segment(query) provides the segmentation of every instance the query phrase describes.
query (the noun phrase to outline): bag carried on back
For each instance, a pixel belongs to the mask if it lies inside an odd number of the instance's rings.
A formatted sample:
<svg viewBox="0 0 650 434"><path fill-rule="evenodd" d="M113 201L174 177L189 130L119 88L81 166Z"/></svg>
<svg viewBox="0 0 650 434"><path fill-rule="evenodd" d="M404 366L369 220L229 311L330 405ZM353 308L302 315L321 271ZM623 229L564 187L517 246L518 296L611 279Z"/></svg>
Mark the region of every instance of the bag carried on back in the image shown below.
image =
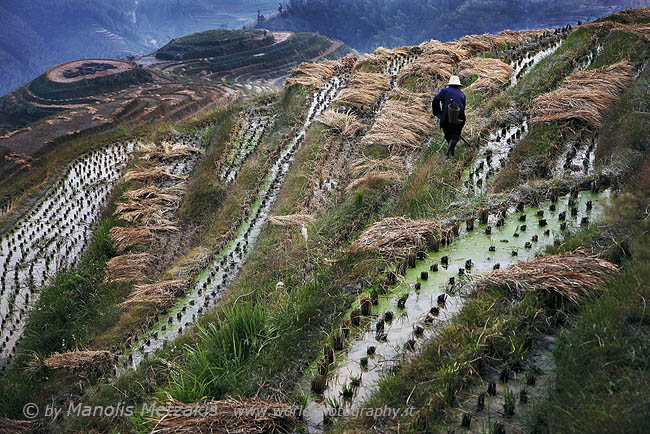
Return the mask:
<svg viewBox="0 0 650 434"><path fill-rule="evenodd" d="M453 101L448 107L448 120L450 124L455 125L460 125L464 122L460 119L460 107L455 104Z"/></svg>

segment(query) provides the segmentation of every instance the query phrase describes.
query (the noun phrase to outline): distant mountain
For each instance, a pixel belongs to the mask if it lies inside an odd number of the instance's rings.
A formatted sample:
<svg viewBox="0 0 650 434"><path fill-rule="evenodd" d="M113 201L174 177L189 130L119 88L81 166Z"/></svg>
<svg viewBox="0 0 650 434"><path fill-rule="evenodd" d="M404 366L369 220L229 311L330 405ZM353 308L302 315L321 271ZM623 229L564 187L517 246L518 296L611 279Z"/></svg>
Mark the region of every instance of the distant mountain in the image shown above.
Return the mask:
<svg viewBox="0 0 650 434"><path fill-rule="evenodd" d="M258 23L258 27L274 30L306 31L315 32L340 40L352 47L362 51L371 51L379 46L392 47L417 43L430 39L451 40L469 34L492 33L507 29L520 29L549 27L554 28L569 24L576 24L577 20L587 21L626 8L636 8L650 5L649 0L419 0L290 0L283 7L282 13Z"/></svg>
<svg viewBox="0 0 650 434"><path fill-rule="evenodd" d="M117 58L150 53L177 37L210 29L241 28L245 23L254 21L259 11L267 18L259 21L258 27L299 32L315 32L340 40L361 51L370 51L380 45L391 47L413 43L432 38L447 40L467 34L498 31L507 28L553 26L590 19L627 7L639 7L650 4L649 0L335 0L192 0L3 0L0 9L0 96L33 79L49 67L70 60L86 57L104 57ZM277 12L282 1L282 13Z"/></svg>
<svg viewBox="0 0 650 434"><path fill-rule="evenodd" d="M3 0L0 5L0 95L5 94L36 77L49 67L69 60L87 57L124 57L152 52L172 39L189 33L218 28L240 28L247 21L255 18L259 9L268 14L268 8L275 10L276 4L267 0L243 0L235 2L227 0Z"/></svg>

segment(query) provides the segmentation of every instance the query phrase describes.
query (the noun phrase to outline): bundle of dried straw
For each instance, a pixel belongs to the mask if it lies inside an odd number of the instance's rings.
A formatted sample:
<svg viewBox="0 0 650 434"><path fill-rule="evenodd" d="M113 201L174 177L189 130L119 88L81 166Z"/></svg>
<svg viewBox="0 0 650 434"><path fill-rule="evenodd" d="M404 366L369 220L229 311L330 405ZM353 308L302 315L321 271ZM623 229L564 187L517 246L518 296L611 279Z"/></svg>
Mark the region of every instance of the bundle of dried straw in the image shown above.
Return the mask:
<svg viewBox="0 0 650 434"><path fill-rule="evenodd" d="M424 54L418 57L416 61L404 67L398 76L398 84L401 86L409 80L416 80L416 86L418 90L425 90L432 92L448 82L450 77L455 73L458 60L458 54L450 50L440 50L436 52Z"/></svg>
<svg viewBox="0 0 650 434"><path fill-rule="evenodd" d="M314 63L303 63L294 69L291 76L286 81L286 85L290 87L297 84L315 88L322 88L328 80L337 75L344 74L350 72L356 63L358 58L352 56L348 56L337 60L327 60Z"/></svg>
<svg viewBox="0 0 650 434"><path fill-rule="evenodd" d="M199 153L204 153L204 150L198 147L167 142L163 142L161 146L154 144L141 145L139 150L144 153L142 158L145 160L167 161L186 157L192 154Z"/></svg>
<svg viewBox="0 0 650 434"><path fill-rule="evenodd" d="M167 280L158 282L152 284L140 285L135 286L129 297L120 305L126 307L135 304L141 303L152 304L162 308L166 308L171 306L178 295L182 293L187 287L187 280Z"/></svg>
<svg viewBox="0 0 650 434"><path fill-rule="evenodd" d="M289 87L298 84L309 87L320 88L331 78L336 74L337 66L337 62L332 60L321 61L323 62L311 63L303 63L294 69L291 76L286 81L286 85Z"/></svg>
<svg viewBox="0 0 650 434"><path fill-rule="evenodd" d="M269 434L290 432L296 421L291 405L266 401L253 398L230 398L221 401L205 402L187 404L171 399L168 408L175 410L156 419L152 433L187 433L260 434Z"/></svg>
<svg viewBox="0 0 650 434"><path fill-rule="evenodd" d="M126 192L122 195L126 199L136 201L144 201L148 200L152 203L166 204L175 204L180 203L180 195L184 190L185 186L184 183L180 183L171 188L166 189L162 189L155 186L148 186Z"/></svg>
<svg viewBox="0 0 650 434"><path fill-rule="evenodd" d="M438 222L430 220L413 220L402 217L391 217L380 221L374 224L360 235L358 239L353 242L349 249L352 252L357 252L372 251L386 257L395 257L402 256L414 250L423 248L433 241L440 239L443 233L443 229Z"/></svg>
<svg viewBox="0 0 650 434"><path fill-rule="evenodd" d="M64 353L57 353L42 361L36 360L33 365L40 364L52 369L64 369L85 378L108 373L113 369L116 359L116 355L107 350L100 350L96 351L76 351Z"/></svg>
<svg viewBox="0 0 650 434"><path fill-rule="evenodd" d="M118 256L113 258L106 264L106 274L105 281L124 282L131 282L140 283L150 281L149 271L154 261L154 257L150 254L146 253L134 253Z"/></svg>
<svg viewBox="0 0 650 434"><path fill-rule="evenodd" d="M346 190L351 191L355 189L359 186L378 181L390 181L399 179L407 173L407 167L403 156L394 155L387 158L381 159L374 159L363 157L357 160L351 164L351 172L355 179L347 186Z"/></svg>
<svg viewBox="0 0 650 434"><path fill-rule="evenodd" d="M340 91L337 97L335 98L334 103L355 108L362 112L371 112L374 107L378 104L384 93L388 91L390 87L390 80L389 76L378 73L371 73L357 72L350 80L347 87Z"/></svg>
<svg viewBox="0 0 650 434"><path fill-rule="evenodd" d="M151 167L136 167L126 172L123 179L127 182L155 183L170 180L183 180L188 178L183 175L176 175L170 172L163 166L153 166Z"/></svg>
<svg viewBox="0 0 650 434"><path fill-rule="evenodd" d="M410 150L420 147L424 138L433 132L435 125L429 109L430 99L429 95L420 93L414 93L398 89L392 92L388 100L384 105L372 128L362 139L362 145L366 146L376 144L391 147L398 150Z"/></svg>
<svg viewBox="0 0 650 434"><path fill-rule="evenodd" d="M593 70L579 71L565 78L561 87L555 91L540 96L535 99L533 106L534 122L573 119L579 119L595 127L600 127L603 114L622 91L633 81L637 71L624 61L613 65Z"/></svg>
<svg viewBox="0 0 650 434"><path fill-rule="evenodd" d="M577 304L583 298L592 294L611 278L617 270L617 266L607 261L575 252L522 261L501 270L496 270L482 276L475 283L476 290L484 290L491 287L506 287L513 293L519 296L526 292L541 291L558 294Z"/></svg>
<svg viewBox="0 0 650 434"><path fill-rule="evenodd" d="M365 54L359 59L354 68L354 72L365 71L372 71L381 70L391 60L400 57L406 58L413 55L419 54L421 50L419 46L407 46L405 47L398 47L394 49L389 49L382 47L378 47L373 53Z"/></svg>
<svg viewBox="0 0 650 434"><path fill-rule="evenodd" d="M329 109L321 114L317 119L317 121L335 131L340 135L346 137L352 137L362 129L363 125L359 123L356 116L350 112L342 113Z"/></svg>
<svg viewBox="0 0 650 434"><path fill-rule="evenodd" d="M271 216L269 219L270 222L275 225L288 227L289 226L307 226L311 224L315 221L315 216L308 214L290 214L292 215L278 216Z"/></svg>
<svg viewBox="0 0 650 434"><path fill-rule="evenodd" d="M177 227L173 225L165 225L155 226L116 227L112 228L109 232L109 236L114 243L117 250L121 252L125 251L129 247L141 244L147 245L153 243L156 239L156 232L177 231Z"/></svg>
<svg viewBox="0 0 650 434"><path fill-rule="evenodd" d="M475 57L461 62L459 66L459 74L462 82L467 83L476 75L479 78L467 88L469 89L489 94L495 92L508 83L514 71L512 67L498 59L490 58Z"/></svg>

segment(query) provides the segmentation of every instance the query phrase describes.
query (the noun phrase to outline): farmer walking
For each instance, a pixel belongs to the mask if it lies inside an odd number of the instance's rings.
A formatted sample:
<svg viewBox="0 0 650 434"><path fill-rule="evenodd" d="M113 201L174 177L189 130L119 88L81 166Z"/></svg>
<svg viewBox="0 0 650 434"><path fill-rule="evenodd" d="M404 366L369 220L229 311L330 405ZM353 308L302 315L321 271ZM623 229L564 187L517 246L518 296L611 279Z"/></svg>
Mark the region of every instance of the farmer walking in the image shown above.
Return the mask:
<svg viewBox="0 0 650 434"><path fill-rule="evenodd" d="M432 111L434 116L440 117L440 126L444 133L448 146L446 153L447 158L454 157L455 147L461 138L461 133L466 121L465 112L466 99L465 94L460 90L461 84L460 79L457 75L452 75L449 80L448 87L441 90L435 97L432 104Z"/></svg>

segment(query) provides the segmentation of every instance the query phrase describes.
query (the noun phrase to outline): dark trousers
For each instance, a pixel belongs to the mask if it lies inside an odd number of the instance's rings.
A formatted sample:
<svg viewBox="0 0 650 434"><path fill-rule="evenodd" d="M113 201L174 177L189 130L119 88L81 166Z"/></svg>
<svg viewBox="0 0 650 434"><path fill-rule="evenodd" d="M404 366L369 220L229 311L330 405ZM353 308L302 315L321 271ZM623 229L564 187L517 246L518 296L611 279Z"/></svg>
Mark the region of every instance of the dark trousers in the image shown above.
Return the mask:
<svg viewBox="0 0 650 434"><path fill-rule="evenodd" d="M454 126L450 125L446 125L442 127L448 146L446 153L446 157L454 156L456 144L460 141L460 137L462 132L462 127Z"/></svg>

